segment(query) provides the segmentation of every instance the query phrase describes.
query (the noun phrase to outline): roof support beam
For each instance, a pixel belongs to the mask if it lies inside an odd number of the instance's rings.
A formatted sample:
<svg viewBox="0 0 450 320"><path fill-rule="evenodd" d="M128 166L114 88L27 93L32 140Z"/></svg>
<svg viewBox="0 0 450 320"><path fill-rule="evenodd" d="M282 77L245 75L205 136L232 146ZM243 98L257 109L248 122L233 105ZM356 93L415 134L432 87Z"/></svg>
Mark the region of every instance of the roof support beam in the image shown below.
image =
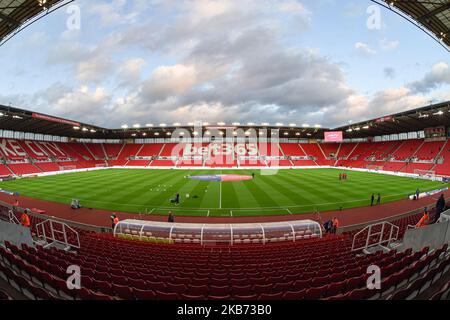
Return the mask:
<svg viewBox="0 0 450 320"><path fill-rule="evenodd" d="M0 19L7 21L12 24L16 27L20 26L20 22L14 19L9 16L4 14L1 11L0 14Z"/></svg>
<svg viewBox="0 0 450 320"><path fill-rule="evenodd" d="M440 13L448 9L450 9L450 3L448 3L438 7L424 15L420 16L417 20L421 22L423 22L422 21L435 16Z"/></svg>

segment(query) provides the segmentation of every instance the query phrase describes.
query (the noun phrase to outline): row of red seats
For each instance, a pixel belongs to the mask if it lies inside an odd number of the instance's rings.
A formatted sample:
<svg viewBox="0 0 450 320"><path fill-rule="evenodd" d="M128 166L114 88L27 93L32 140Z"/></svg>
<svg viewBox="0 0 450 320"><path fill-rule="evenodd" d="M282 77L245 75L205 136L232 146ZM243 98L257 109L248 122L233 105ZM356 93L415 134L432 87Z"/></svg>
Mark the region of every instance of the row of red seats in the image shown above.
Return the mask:
<svg viewBox="0 0 450 320"><path fill-rule="evenodd" d="M4 249L0 249L0 255L4 261L28 281L32 288L37 285L46 290L49 298L57 296L64 298L94 299L103 297L127 299L156 299L163 300L186 299L192 300L205 299L215 300L236 299L258 299L262 300L285 299L353 299L382 298L387 296L397 289L409 284L422 273L428 270L446 254L446 247L427 255L427 250L414 254L410 251L402 254L382 254L370 257L372 261L383 269L383 277L382 290L376 291L369 291L366 286L367 274L363 273L361 275L337 280L334 276L322 282L306 277L288 282L269 282L265 284L249 284L243 281L233 286L201 284L193 285L188 282L188 276L185 283L174 283L175 276L166 281L155 282L145 279L144 274L137 277L133 275L124 276L103 274L107 278L101 279L101 272L94 279L87 276L82 278L83 290L77 291L68 291L65 282L58 276L66 277L65 273L56 272L49 266L55 266L55 262L63 266L65 260L49 262L36 258L38 262L30 263L29 259L40 250L28 248L22 250L8 243L11 253ZM440 276L450 260L446 258L447 264L440 263Z"/></svg>
<svg viewBox="0 0 450 320"><path fill-rule="evenodd" d="M237 160L226 156L216 156L204 162L196 163L186 160L177 161L169 160L151 160L152 157L159 157L182 156L185 144L168 143L142 144L97 144L24 141L10 140L6 139L5 149L0 152L0 157L4 159L5 164L0 165L0 175L9 175L13 172L20 175L54 171L59 171L62 167L79 169L93 167L100 165L121 166L150 166L174 167L177 162L180 167L194 166L221 167L235 167L239 165ZM241 160L240 167L250 166L343 166L359 168L364 168L376 166L389 171L399 171L412 173L416 170L433 170L442 175L450 175L450 150L446 141L425 142L424 140L408 140L404 141L347 143L315 143L307 144L281 143L275 150L278 156L296 157L305 157L305 160L283 160L276 162L258 160L256 164L246 160ZM258 143L260 150L258 156L272 155L273 145ZM444 159L442 164L433 162L439 155ZM147 157L147 160L132 160L136 157ZM414 159L414 163L408 164L407 159ZM417 161L430 161L427 163L417 163ZM31 157L33 163L28 162Z"/></svg>

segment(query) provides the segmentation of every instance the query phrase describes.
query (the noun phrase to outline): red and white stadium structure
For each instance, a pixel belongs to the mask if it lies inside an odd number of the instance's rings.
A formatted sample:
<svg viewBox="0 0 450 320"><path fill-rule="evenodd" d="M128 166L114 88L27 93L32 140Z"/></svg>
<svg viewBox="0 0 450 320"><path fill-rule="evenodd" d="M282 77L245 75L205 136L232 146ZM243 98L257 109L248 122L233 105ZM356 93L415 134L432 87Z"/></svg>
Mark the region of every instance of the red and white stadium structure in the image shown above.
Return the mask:
<svg viewBox="0 0 450 320"><path fill-rule="evenodd" d="M448 127L450 120L450 101L439 104L333 129L305 125L300 127L295 124L257 125L253 123L245 124L197 124L151 125L135 125L131 128L111 129L102 128L74 121L0 105L0 176L23 176L62 171L101 167L182 168L274 168L343 167L411 174L419 173L444 177L450 176L450 147ZM324 136L334 132L343 134L343 139L335 141L325 141Z"/></svg>
<svg viewBox="0 0 450 320"><path fill-rule="evenodd" d="M390 203L374 209L362 208L340 213L342 227L338 235L324 236L312 214L296 225L289 216L269 221L255 217L250 220L186 220L168 227L164 222L130 220L136 216L119 213L125 233L115 238L108 229L110 213L87 210L74 214L67 205L55 205L45 208L45 203L32 199L21 199L21 206L31 208L31 230L18 223L24 208L14 206L14 196L0 195L0 299L125 300L310 300L403 299L448 299L450 272L450 215L443 213L441 222L421 229L410 228L421 218L420 209L428 205L432 214L435 199L431 197L413 201L404 200L395 205L400 210L393 213ZM111 129L11 107L0 105L0 176L4 179L110 167L157 168L284 168L343 167L355 170L368 170L400 175L425 176L438 179L450 177L450 101L337 128L323 128L316 125L235 123L134 125ZM425 27L428 32L445 46L449 45L449 7L447 1L394 1L389 1L389 8ZM12 2L8 10L0 9L0 38L2 44L13 35L54 9L72 1L43 1L21 0ZM81 288L69 288L66 281L68 268L78 266L81 271ZM374 264L383 271L380 286L372 288L366 284ZM231 242L220 243L226 229ZM169 238L156 234L168 228L170 232ZM343 141L327 142L323 137L340 140L340 132ZM226 223L227 227L214 226L216 222ZM95 215L102 219L90 224Z"/></svg>

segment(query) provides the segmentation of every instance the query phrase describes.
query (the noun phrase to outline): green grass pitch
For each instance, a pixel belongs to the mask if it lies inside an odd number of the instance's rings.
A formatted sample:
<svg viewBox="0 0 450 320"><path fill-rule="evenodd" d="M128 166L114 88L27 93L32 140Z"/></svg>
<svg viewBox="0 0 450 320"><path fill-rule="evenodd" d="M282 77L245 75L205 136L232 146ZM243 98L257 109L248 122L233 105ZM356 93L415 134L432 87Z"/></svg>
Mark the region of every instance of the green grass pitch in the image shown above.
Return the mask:
<svg viewBox="0 0 450 320"><path fill-rule="evenodd" d="M319 211L337 210L370 205L371 193L381 193L383 203L404 199L418 188L422 191L428 191L448 185L437 182L363 172L348 172L349 176L348 181L339 181L338 177L341 170L331 169L280 170L275 175L264 175L258 170L155 170L133 169L110 169L17 180L0 183L0 188L26 196L56 202L70 204L72 198L80 199L83 206L93 208L125 212L167 215L169 209L177 215L198 216L249 216L298 214ZM256 176L255 180L234 182L202 182L186 179L187 175L216 174L239 174L250 175L254 172ZM170 203L177 191L181 194L181 204L177 206Z"/></svg>

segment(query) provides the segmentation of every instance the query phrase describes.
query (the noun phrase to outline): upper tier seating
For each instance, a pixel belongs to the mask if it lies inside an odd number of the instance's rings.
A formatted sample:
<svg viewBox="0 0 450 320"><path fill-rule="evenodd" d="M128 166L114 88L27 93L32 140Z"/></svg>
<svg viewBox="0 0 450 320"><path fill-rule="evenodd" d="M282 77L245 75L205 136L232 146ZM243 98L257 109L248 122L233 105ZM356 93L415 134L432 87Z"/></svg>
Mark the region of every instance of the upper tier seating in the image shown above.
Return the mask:
<svg viewBox="0 0 450 320"><path fill-rule="evenodd" d="M85 144L86 149L88 150L90 155L94 157L94 159L103 160L107 157L106 156L104 149L103 144Z"/></svg>
<svg viewBox="0 0 450 320"><path fill-rule="evenodd" d="M130 157L135 157L143 146L142 144L125 144L120 155L119 156L117 160L111 160L110 159L109 164L113 166L123 166L127 164L129 160Z"/></svg>
<svg viewBox="0 0 450 320"><path fill-rule="evenodd" d="M317 143L312 143L310 144L302 144L300 145L301 147L308 156L312 156L316 159L315 161L319 166L323 165L325 166L329 165L333 165L335 161L329 160L326 159L322 149L320 147Z"/></svg>
<svg viewBox="0 0 450 320"><path fill-rule="evenodd" d="M423 144L423 140L405 140L407 141L403 141L403 142L399 149L392 154L392 155L395 159L396 160L405 160L411 158L422 145Z"/></svg>
<svg viewBox="0 0 450 320"><path fill-rule="evenodd" d="M435 141L431 142L425 142L422 146L413 156L417 157L420 160L429 160L431 161L435 159L442 149L444 147L445 141Z"/></svg>
<svg viewBox="0 0 450 320"><path fill-rule="evenodd" d="M338 154L338 151L341 145L340 143L322 143L324 144L320 144L320 146L324 153L327 158L330 158L332 155L335 156Z"/></svg>
<svg viewBox="0 0 450 320"><path fill-rule="evenodd" d="M124 147L124 144L120 143L122 144L104 144L104 147L106 155L108 158L109 159L116 159L118 158L120 153Z"/></svg>
<svg viewBox="0 0 450 320"><path fill-rule="evenodd" d="M280 144L285 156L297 156L302 157L306 156L305 152L300 148L299 144L293 143L291 144L285 143L281 144Z"/></svg>
<svg viewBox="0 0 450 320"><path fill-rule="evenodd" d="M143 148L141 149L137 155L137 156L142 157L154 157L159 156L160 152L161 152L164 145L165 144L145 144Z"/></svg>

